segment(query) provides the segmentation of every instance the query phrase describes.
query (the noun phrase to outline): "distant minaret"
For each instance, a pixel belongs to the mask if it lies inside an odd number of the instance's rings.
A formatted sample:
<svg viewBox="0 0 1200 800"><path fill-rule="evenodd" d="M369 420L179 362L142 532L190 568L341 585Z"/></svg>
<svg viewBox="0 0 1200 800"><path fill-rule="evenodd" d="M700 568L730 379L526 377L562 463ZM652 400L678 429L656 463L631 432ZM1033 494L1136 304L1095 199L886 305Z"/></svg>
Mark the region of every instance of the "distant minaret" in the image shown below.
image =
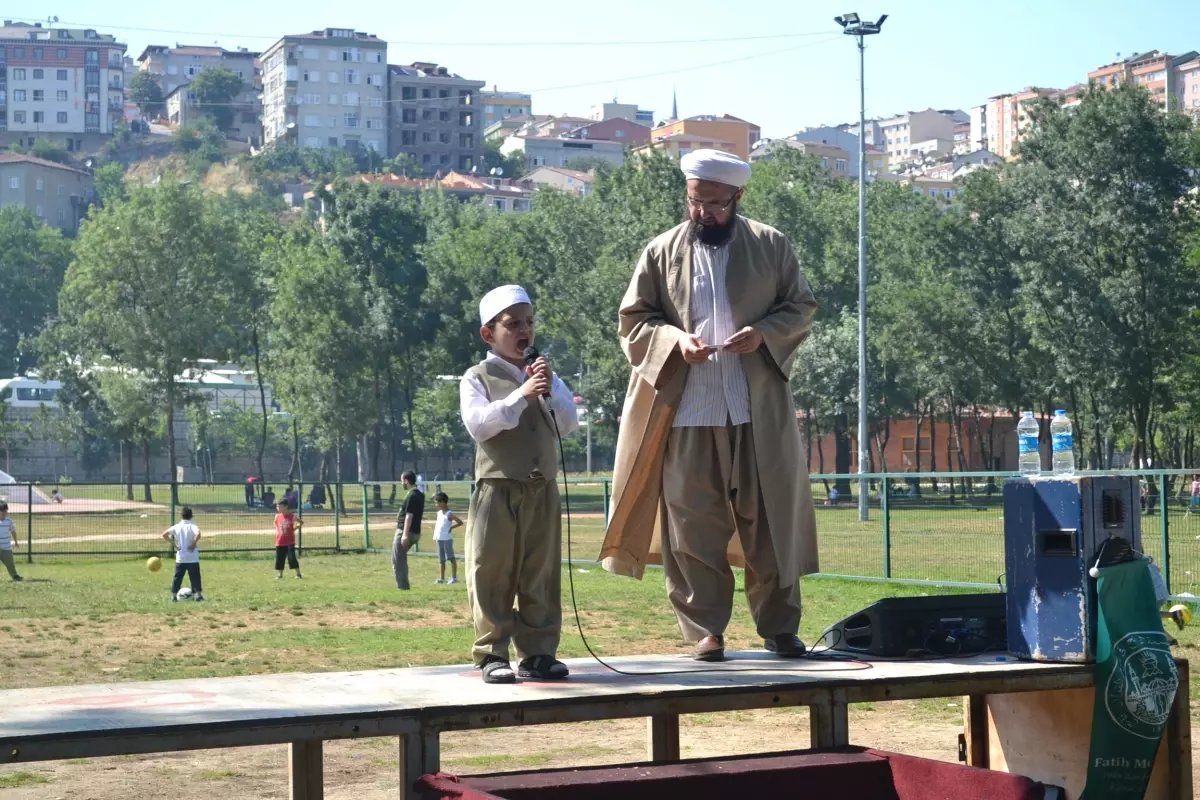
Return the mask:
<svg viewBox="0 0 1200 800"><path fill-rule="evenodd" d="M674 120L678 120L677 95L676 90L673 86L672 118Z"/></svg>

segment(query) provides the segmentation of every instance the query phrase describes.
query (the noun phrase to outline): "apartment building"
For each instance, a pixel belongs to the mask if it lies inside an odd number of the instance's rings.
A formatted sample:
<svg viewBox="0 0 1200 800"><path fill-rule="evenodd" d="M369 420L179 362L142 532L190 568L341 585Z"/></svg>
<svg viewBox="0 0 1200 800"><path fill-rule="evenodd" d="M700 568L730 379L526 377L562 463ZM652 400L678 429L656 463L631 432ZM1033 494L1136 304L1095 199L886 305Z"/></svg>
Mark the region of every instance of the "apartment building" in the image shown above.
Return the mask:
<svg viewBox="0 0 1200 800"><path fill-rule="evenodd" d="M100 148L124 120L124 59L126 45L92 29L51 28L5 20L0 30L0 148L15 144L27 146L40 137L58 143L72 152L91 152Z"/></svg>
<svg viewBox="0 0 1200 800"><path fill-rule="evenodd" d="M389 152L388 132L386 42L374 35L344 28L327 28L309 33L285 36L262 53L262 123L264 144L285 139L302 148L325 149L344 148L353 151L368 149L383 153Z"/></svg>
<svg viewBox="0 0 1200 800"><path fill-rule="evenodd" d="M651 137L652 144L674 139L676 143L685 144L678 136L710 141L726 143L726 146L717 148L731 153L746 161L754 144L762 136L759 126L725 113L721 116L709 115L700 115L665 123L652 130Z"/></svg>
<svg viewBox="0 0 1200 800"><path fill-rule="evenodd" d="M498 121L515 117L522 117L533 116L531 95L518 92L509 92L497 91L495 85L492 91L480 91L480 101L483 111L483 128L488 128Z"/></svg>
<svg viewBox="0 0 1200 800"><path fill-rule="evenodd" d="M585 172L554 167L538 167L520 179L519 184L531 190L545 187L559 190L581 197L586 197L591 193L595 177L593 172Z"/></svg>
<svg viewBox="0 0 1200 800"><path fill-rule="evenodd" d="M480 92L485 83L478 80L471 80L450 72L447 67L425 62L418 62L405 66L388 66L389 97L389 157L404 153L415 159L427 173L467 172L483 163L484 147L484 117L480 112Z"/></svg>
<svg viewBox="0 0 1200 800"><path fill-rule="evenodd" d="M986 126L980 126L979 135L985 139L981 147L1007 159L1015 157L1015 147L1032 122L1028 107L1044 98L1064 98L1078 87L1072 87L1066 90L1034 87L1026 87L1022 92L998 95L989 99L979 116L986 121ZM975 142L977 150L980 142Z"/></svg>
<svg viewBox="0 0 1200 800"><path fill-rule="evenodd" d="M588 123L575 128L564 134L566 137L620 142L629 147L635 147L649 142L651 137L651 129L646 126L621 117L617 117L601 121Z"/></svg>
<svg viewBox="0 0 1200 800"><path fill-rule="evenodd" d="M594 121L599 122L617 119L623 119L652 128L654 124L654 111L640 109L636 104L610 103L603 103L590 109L584 116Z"/></svg>
<svg viewBox="0 0 1200 800"><path fill-rule="evenodd" d="M1135 53L1132 57L1104 65L1088 73L1088 80L1109 89L1126 83L1144 87L1156 102L1166 108L1200 109L1200 105L1192 106L1189 101L1196 98L1200 85L1193 89L1190 84L1200 82L1200 70L1196 63L1200 58L1200 53L1193 51L1178 55L1173 55L1157 50Z"/></svg>
<svg viewBox="0 0 1200 800"><path fill-rule="evenodd" d="M86 215L89 204L95 200L92 175L84 170L27 155L3 151L0 155L0 207L20 206L29 210L49 225L57 228L68 234L75 234L80 222Z"/></svg>
<svg viewBox="0 0 1200 800"><path fill-rule="evenodd" d="M625 145L618 142L563 138L556 136L509 136L500 147L501 154L506 156L515 152L524 153L527 171L539 166L568 167L570 162L581 157L594 157L603 159L617 165L623 164L625 156Z"/></svg>
<svg viewBox="0 0 1200 800"><path fill-rule="evenodd" d="M850 149L828 141L785 139L765 139L757 141L750 155L750 162L769 161L785 148L795 149L816 159L822 169L839 178L858 179L858 152L857 137L851 137L854 141L848 142ZM868 149L866 153L868 181L878 178L885 179L890 176L887 154Z"/></svg>
<svg viewBox="0 0 1200 800"><path fill-rule="evenodd" d="M243 90L235 100L233 125L229 133L232 138L258 141L261 136L262 91L260 53L243 48L229 50L216 46L177 45L173 47L158 45L147 46L136 61L138 69L154 76L162 89L164 97L167 101L178 90L188 85L206 68L226 68L243 80Z"/></svg>
<svg viewBox="0 0 1200 800"><path fill-rule="evenodd" d="M917 144L940 140L953 142L957 120L956 115L963 112L950 112L927 109L878 120L876 125L867 125L866 144L887 153L892 164L918 156L928 149L927 145L917 148Z"/></svg>
<svg viewBox="0 0 1200 800"><path fill-rule="evenodd" d="M1176 88L1179 108L1189 114L1200 123L1200 55L1193 58L1179 61L1175 67L1176 77Z"/></svg>

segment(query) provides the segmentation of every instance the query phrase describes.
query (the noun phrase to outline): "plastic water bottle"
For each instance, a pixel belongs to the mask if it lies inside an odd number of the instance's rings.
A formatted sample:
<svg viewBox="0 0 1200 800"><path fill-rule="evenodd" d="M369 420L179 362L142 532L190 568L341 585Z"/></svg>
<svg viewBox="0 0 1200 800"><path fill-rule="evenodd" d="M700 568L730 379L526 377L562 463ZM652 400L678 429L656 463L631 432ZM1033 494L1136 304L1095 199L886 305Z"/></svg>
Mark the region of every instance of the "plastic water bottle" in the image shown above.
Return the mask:
<svg viewBox="0 0 1200 800"><path fill-rule="evenodd" d="M1075 461L1073 447L1073 427L1064 410L1055 410L1055 415L1050 426L1053 448L1052 467L1054 476L1068 477L1075 474Z"/></svg>
<svg viewBox="0 0 1200 800"><path fill-rule="evenodd" d="M1022 476L1039 476L1041 472L1041 462L1039 448L1039 425L1034 416L1032 411L1025 411L1017 426L1017 431L1019 450L1019 471Z"/></svg>

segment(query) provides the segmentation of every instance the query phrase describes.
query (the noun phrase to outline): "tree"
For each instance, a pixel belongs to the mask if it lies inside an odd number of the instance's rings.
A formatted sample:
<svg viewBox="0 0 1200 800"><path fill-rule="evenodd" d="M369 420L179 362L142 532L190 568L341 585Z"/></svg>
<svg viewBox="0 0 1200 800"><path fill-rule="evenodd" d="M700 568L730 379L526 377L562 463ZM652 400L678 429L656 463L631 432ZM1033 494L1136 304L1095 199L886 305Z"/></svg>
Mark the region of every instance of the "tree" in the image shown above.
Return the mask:
<svg viewBox="0 0 1200 800"><path fill-rule="evenodd" d="M108 411L109 423L121 441L129 444L128 499L132 500L132 445L141 445L144 471L143 490L143 502L153 502L151 461L152 451L169 429L164 423L162 412L164 400L159 387L145 377L120 366L98 372L98 392ZM177 502L175 483L174 444L171 444L171 477L173 502ZM173 435L167 435L168 441L173 441Z"/></svg>
<svg viewBox="0 0 1200 800"><path fill-rule="evenodd" d="M375 338L363 328L370 312L368 296L353 269L337 250L322 238L294 233L274 247L275 292L270 302L269 313L273 331L270 346L271 379L275 395L287 409L314 430L321 449L335 452L336 472L340 480L342 445L365 435L376 422L378 405L375 395ZM338 509L345 509L339 497Z"/></svg>
<svg viewBox="0 0 1200 800"><path fill-rule="evenodd" d="M440 458L440 473L449 473L450 462L454 457L471 451L473 443L461 420L459 404L459 388L457 382L445 382L439 381L432 386L422 387L415 392L413 417L416 428L414 435L422 452L437 454Z"/></svg>
<svg viewBox="0 0 1200 800"><path fill-rule="evenodd" d="M144 118L154 118L160 115L164 109L164 96L160 85L151 73L144 71L138 71L130 81L128 89L130 100L138 106Z"/></svg>
<svg viewBox="0 0 1200 800"><path fill-rule="evenodd" d="M226 67L205 67L194 78L189 86L189 92L202 111L211 117L219 130L225 132L232 128L235 116L233 107L235 98L243 91L244 83L232 70Z"/></svg>
<svg viewBox="0 0 1200 800"><path fill-rule="evenodd" d="M172 134L171 145L178 152L184 155L190 172L201 178L212 164L223 162L225 157L225 137L210 119L202 118L193 125L180 127Z"/></svg>
<svg viewBox="0 0 1200 800"><path fill-rule="evenodd" d="M120 162L109 161L96 168L93 174L93 184L101 205L105 205L125 199L125 168Z"/></svg>
<svg viewBox="0 0 1200 800"><path fill-rule="evenodd" d="M596 156L579 156L567 161L565 165L567 169L585 172L594 170L596 174L610 174L617 166L612 161Z"/></svg>
<svg viewBox="0 0 1200 800"><path fill-rule="evenodd" d="M38 158L62 164L70 165L71 161L70 154L63 145L44 138L37 138L30 149L30 154Z"/></svg>
<svg viewBox="0 0 1200 800"><path fill-rule="evenodd" d="M231 318L237 284L232 275L230 243L237 241L238 230L219 206L220 199L206 196L198 189L165 182L157 187L132 189L128 200L103 207L84 223L60 298L61 337L85 363L112 364L134 374L154 392L165 419L173 501L177 499L174 416L188 396L180 377L202 359L227 350L231 336Z"/></svg>
<svg viewBox="0 0 1200 800"><path fill-rule="evenodd" d="M395 157L385 160L382 165L383 169L388 173L404 177L415 178L423 175L424 170L415 157L410 154L404 153L399 153Z"/></svg>
<svg viewBox="0 0 1200 800"><path fill-rule="evenodd" d="M1021 255L1022 298L1027 304L1033 340L1053 355L1057 376L1056 386L1043 387L1048 397L1054 389L1059 399L1106 398L1116 412L1127 416L1135 438L1133 452L1137 465L1157 464L1153 414L1164 380L1185 355L1179 343L1190 339L1191 311L1200 301L1200 276L1186 253L1200 219L1184 211L1193 183L1189 173L1192 122L1180 113L1164 114L1144 89L1124 85L1117 90L1087 89L1074 109L1045 101L1032 110L1033 127L1020 146L1020 163L1006 174L1016 198L1011 224Z"/></svg>
<svg viewBox="0 0 1200 800"><path fill-rule="evenodd" d="M20 447L28 441L31 432L30 425L26 422L20 422L9 416L9 406L7 402L12 390L6 387L0 391L0 449L4 451L5 465L4 471L11 473L12 469L11 461L13 454L19 451Z"/></svg>
<svg viewBox="0 0 1200 800"><path fill-rule="evenodd" d="M30 211L18 206L0 208L0 283L4 297L4 313L0 314L0 377L23 374L36 365L36 353L23 345L39 333L55 313L58 295L71 255L71 244L57 229L47 226Z"/></svg>
<svg viewBox="0 0 1200 800"><path fill-rule="evenodd" d="M504 170L497 174L510 179L516 179L522 177L529 171L526 164L526 159L523 151L516 151L504 156L500 153L501 142L496 140L489 140L484 143L484 173L491 174L491 169Z"/></svg>

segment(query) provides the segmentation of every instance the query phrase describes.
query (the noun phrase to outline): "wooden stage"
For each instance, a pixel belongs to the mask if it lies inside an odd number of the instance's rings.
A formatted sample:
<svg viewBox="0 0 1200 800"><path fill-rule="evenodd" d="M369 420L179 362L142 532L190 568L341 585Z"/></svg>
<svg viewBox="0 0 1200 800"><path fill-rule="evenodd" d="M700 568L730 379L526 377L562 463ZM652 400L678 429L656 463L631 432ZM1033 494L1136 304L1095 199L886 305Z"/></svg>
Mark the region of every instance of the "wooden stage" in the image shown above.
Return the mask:
<svg viewBox="0 0 1200 800"><path fill-rule="evenodd" d="M679 714L808 705L812 718L810 746L818 748L853 744L847 713L851 703L967 696L963 750L968 763L1007 770L1068 788L1086 766L1086 739L1077 765L1080 742L1065 742L1062 737L1079 734L1056 729L1051 740L1038 740L1046 721L1036 716L1047 708L1070 711L1077 728L1083 713L1089 724L1093 671L1090 665L1030 663L995 655L923 661L780 660L762 652L742 652L719 664L701 664L681 656L614 657L608 662L623 671L682 674L623 675L587 659L571 659L572 678L563 682L524 681L508 686L486 685L469 665L331 673L273 675L57 687L0 691L0 764L211 748L288 744L292 800L315 800L323 796L322 741L334 739L399 736L401 797L415 797L409 788L418 776L439 770L439 734L445 731L640 717L648 719L648 761L679 761ZM1187 663L1180 661L1181 682L1155 774L1163 792L1146 798L1192 799ZM804 743L773 742L774 747L802 747ZM1070 759L1044 757L1070 750Z"/></svg>

